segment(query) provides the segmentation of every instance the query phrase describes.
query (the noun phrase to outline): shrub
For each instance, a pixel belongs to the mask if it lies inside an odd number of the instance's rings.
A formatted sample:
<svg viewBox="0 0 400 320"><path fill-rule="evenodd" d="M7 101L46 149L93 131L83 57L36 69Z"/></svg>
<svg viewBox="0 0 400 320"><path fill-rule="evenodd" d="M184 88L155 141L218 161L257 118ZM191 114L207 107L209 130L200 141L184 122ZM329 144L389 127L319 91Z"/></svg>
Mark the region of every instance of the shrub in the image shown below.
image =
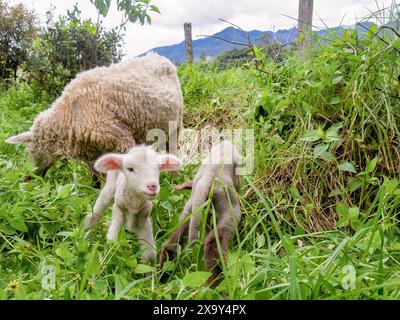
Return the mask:
<svg viewBox="0 0 400 320"><path fill-rule="evenodd" d="M67 83L76 76L77 73L99 66L108 65L120 61L122 57L121 44L122 46L122 36L115 29L109 30L105 30L101 23L95 24L89 19L82 19L77 5L75 5L73 10L68 12L66 16L60 16L58 20L54 22L50 11L47 15L47 25L42 31L39 38L34 41L26 61L23 68L27 75L29 82L39 87L49 93L55 96L59 94Z"/></svg>

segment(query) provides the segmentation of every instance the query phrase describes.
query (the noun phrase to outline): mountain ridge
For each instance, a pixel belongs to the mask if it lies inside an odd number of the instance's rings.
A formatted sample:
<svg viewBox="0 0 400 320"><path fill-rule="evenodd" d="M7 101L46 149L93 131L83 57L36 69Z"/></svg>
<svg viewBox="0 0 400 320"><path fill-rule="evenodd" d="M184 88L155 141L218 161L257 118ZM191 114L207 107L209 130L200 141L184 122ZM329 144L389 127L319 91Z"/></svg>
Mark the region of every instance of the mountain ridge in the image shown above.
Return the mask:
<svg viewBox="0 0 400 320"><path fill-rule="evenodd" d="M243 48L243 46L230 43L211 37L206 37L193 40L193 46L194 60L198 61L207 57L216 57L226 51L239 48ZM277 41L283 44L287 44L296 40L297 38L297 27L286 29L279 29L277 32L256 30L246 31L252 44L259 45L263 40L260 38L265 37L271 41ZM175 44L164 46L156 47L146 52L152 51L166 57L175 63L181 63L185 61L185 46L184 41ZM239 29L232 27L228 27L213 35L232 41L244 43L248 42L246 35ZM337 27L315 31L313 31L319 35L323 35L331 31L339 32L348 28L358 28L358 26L341 26ZM370 27L370 23L365 23L364 29Z"/></svg>

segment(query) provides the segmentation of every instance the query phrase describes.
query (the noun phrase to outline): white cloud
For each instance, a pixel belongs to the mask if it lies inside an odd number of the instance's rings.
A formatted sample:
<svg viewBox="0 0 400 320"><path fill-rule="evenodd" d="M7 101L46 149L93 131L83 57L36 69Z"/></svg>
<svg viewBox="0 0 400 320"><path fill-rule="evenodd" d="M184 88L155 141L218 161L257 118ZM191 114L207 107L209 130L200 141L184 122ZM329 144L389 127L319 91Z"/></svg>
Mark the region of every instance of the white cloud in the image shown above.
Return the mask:
<svg viewBox="0 0 400 320"><path fill-rule="evenodd" d="M298 8L298 0L286 0L282 1L270 0L152 0L161 9L161 15L152 14L153 22L152 26L128 25L125 41L125 51L128 56L138 55L154 47L174 44L183 40L183 23L188 21L193 23L193 36L200 34L213 34L228 26L218 18L224 18L248 30L256 29L267 30L295 27ZM369 13L369 9L375 11L377 8L375 0L314 0L314 25L320 27L327 26L335 26L342 22L344 25L352 24ZM47 9L53 4L56 8L56 14L63 14L77 2L84 17L96 18L96 10L89 0L9 0L12 3L22 2L33 8L43 18ZM107 17L104 21L105 26L110 27L116 26L120 23L122 16L117 10L114 2ZM380 7L389 6L393 0L377 0Z"/></svg>

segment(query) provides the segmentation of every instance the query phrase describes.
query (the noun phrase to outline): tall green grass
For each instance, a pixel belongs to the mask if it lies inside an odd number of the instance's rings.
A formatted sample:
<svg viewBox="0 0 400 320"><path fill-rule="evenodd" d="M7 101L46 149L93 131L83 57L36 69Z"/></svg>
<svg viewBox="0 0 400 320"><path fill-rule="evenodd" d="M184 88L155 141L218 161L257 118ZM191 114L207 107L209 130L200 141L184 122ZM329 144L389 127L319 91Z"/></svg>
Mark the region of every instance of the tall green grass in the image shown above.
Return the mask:
<svg viewBox="0 0 400 320"><path fill-rule="evenodd" d="M105 234L110 218L110 212L95 230L85 233L82 227L83 217L90 211L99 190L91 188L90 172L79 163L63 160L50 170L44 179L37 178L27 183L20 182L22 177L33 170L23 146L14 146L4 143L5 137L29 128L34 115L49 106L50 98L25 85L0 94L0 299L222 299L226 293L229 299L398 299L400 295L400 248L398 212L400 197L398 152L400 116L399 81L400 68L398 52L399 40L388 30L379 33L385 42L374 36L377 29L374 25L366 39L351 31L345 31L342 38L329 38L302 58L292 51L280 63L269 59L261 52L257 52L258 69L251 64L238 68L223 70L211 65L182 66L179 71L185 101L184 126L190 128L202 128L209 125L219 128L253 128L255 132L255 166L253 174L242 178L240 194L242 220L231 246L222 284L214 290L204 285L208 274L204 270L203 251L204 231L198 242L179 251L178 258L166 264L163 270L142 264L139 259L139 248L134 235L122 231L116 243L106 243ZM189 166L175 176L161 175L162 188L152 214L155 236L158 248L177 227L179 215L190 191L174 192L174 185L192 178L196 168ZM55 269L55 286L46 290L42 285L50 266ZM172 276L165 284L159 280L164 271Z"/></svg>

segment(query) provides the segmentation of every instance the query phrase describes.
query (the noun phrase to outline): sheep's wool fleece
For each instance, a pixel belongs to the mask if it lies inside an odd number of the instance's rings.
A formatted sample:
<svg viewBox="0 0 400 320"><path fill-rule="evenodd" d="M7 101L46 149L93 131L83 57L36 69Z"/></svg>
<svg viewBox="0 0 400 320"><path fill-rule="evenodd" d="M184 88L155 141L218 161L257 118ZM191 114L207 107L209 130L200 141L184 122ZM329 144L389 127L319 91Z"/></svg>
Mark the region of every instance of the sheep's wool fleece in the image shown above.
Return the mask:
<svg viewBox="0 0 400 320"><path fill-rule="evenodd" d="M63 155L86 161L93 161L100 155L108 151L125 152L133 145L146 142L146 135L148 130L157 128L163 130L168 137L168 131L169 121L176 121L179 131L182 119L182 94L175 67L169 60L154 53L150 53L143 57L129 59L107 67L100 67L81 73L67 85L63 93L49 109L39 114L31 127L32 141L29 147L32 152Z"/></svg>

